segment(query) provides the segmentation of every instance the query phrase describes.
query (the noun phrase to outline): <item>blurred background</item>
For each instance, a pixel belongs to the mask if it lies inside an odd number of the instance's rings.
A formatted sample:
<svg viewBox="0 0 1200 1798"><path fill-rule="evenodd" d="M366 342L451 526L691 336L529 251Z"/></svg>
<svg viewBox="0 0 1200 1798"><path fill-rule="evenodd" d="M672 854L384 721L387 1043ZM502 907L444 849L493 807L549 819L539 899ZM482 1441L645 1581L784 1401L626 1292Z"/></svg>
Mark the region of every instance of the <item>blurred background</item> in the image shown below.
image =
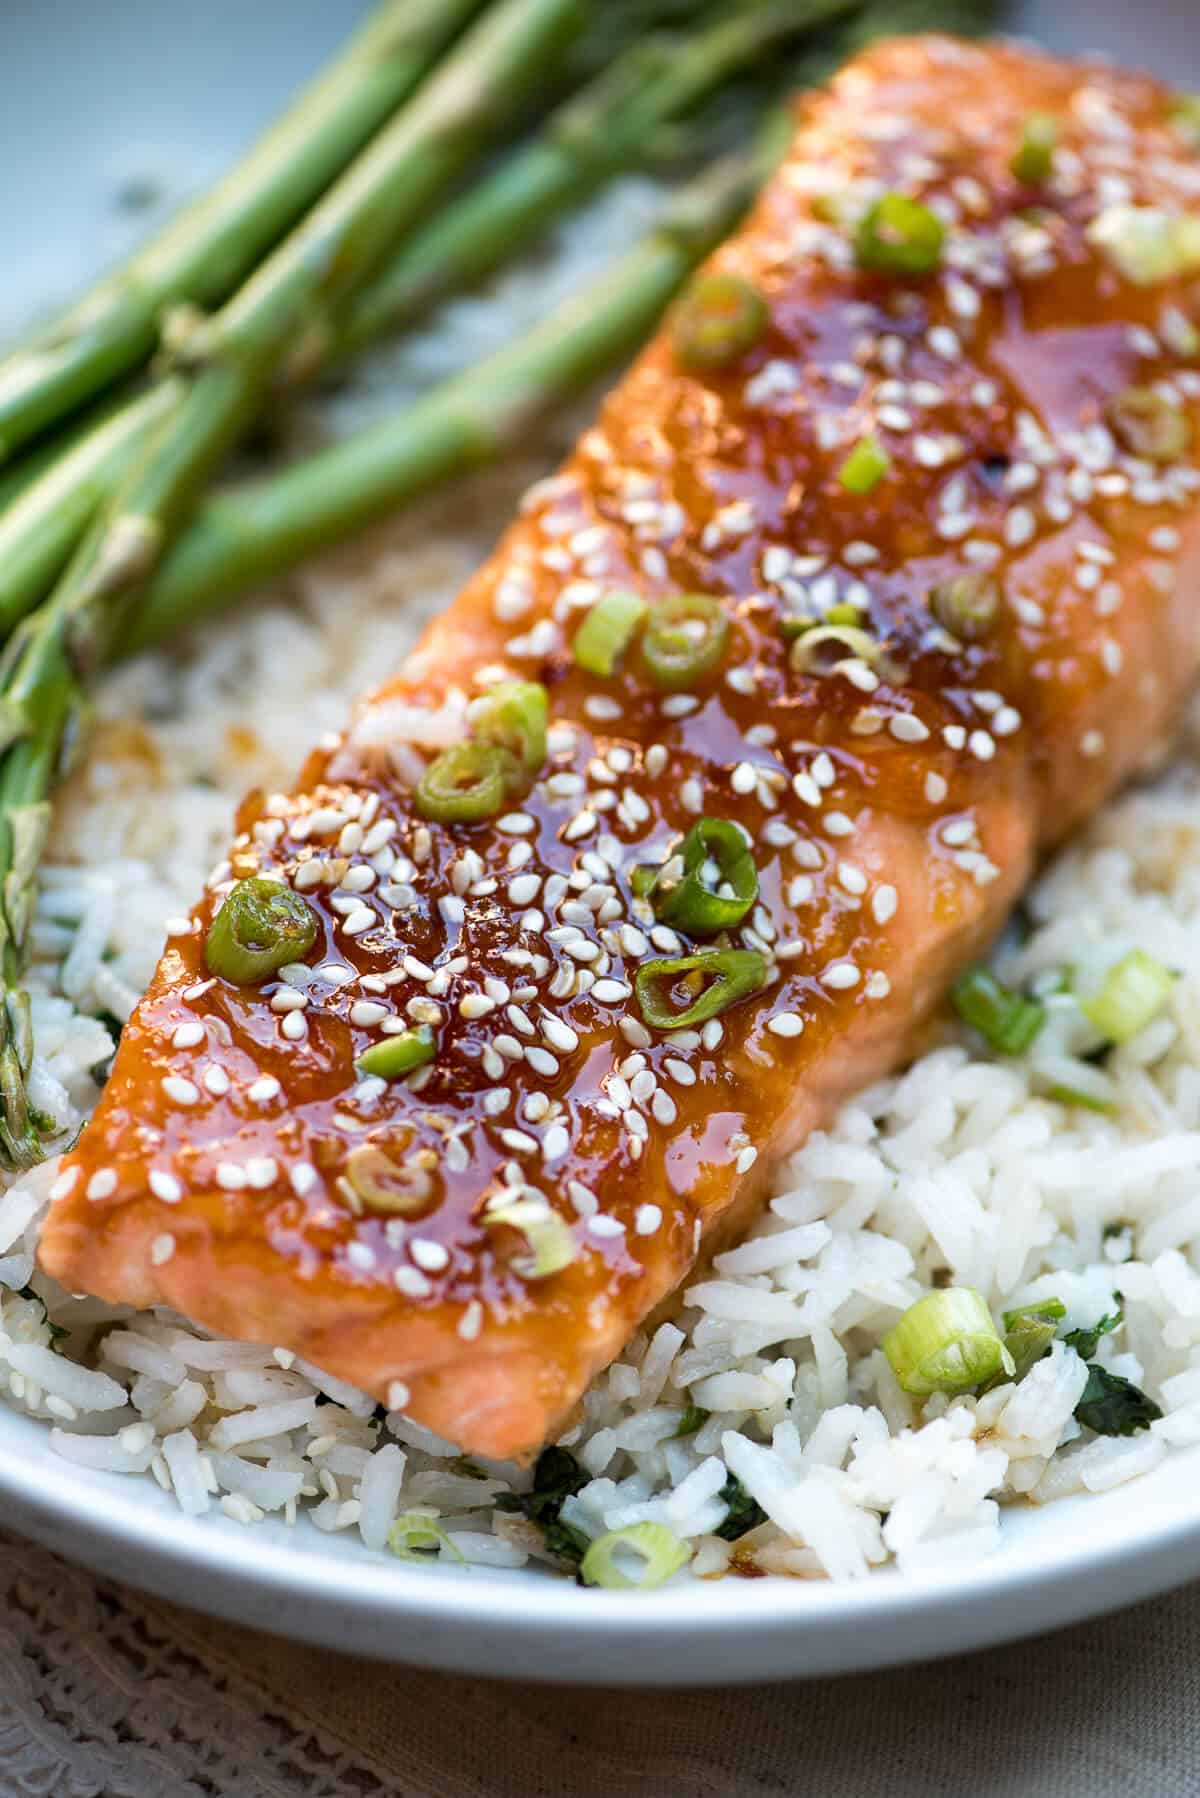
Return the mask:
<svg viewBox="0 0 1200 1798"><path fill-rule="evenodd" d="M0 286L0 337L19 329L35 310L62 299L99 267L125 251L156 220L216 176L367 12L368 0L211 0L197 8L169 0L2 0L0 10L0 233L6 246L4 283ZM1200 83L1200 0L1014 0L1010 24L1059 50L1093 49L1135 66L1152 67L1181 85Z"/></svg>

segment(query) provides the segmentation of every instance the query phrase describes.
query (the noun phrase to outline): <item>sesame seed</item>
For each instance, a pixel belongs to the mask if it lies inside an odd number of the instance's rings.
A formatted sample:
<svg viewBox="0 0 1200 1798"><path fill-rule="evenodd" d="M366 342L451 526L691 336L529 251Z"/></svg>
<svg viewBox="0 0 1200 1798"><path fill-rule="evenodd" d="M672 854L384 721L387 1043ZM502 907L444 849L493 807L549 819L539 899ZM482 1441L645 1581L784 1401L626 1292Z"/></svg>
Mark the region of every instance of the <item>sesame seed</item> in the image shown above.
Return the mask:
<svg viewBox="0 0 1200 1798"><path fill-rule="evenodd" d="M804 1030L804 1021L798 1014L791 1012L781 1012L774 1015L769 1021L767 1027L772 1033L782 1038L797 1038Z"/></svg>
<svg viewBox="0 0 1200 1798"><path fill-rule="evenodd" d="M257 1190L266 1190L276 1183L278 1176L278 1166L273 1157L251 1157L245 1165L246 1178L251 1187Z"/></svg>
<svg viewBox="0 0 1200 1798"><path fill-rule="evenodd" d="M168 918L164 927L165 933L169 938L186 936L192 933L192 922L190 918L181 916Z"/></svg>
<svg viewBox="0 0 1200 1798"><path fill-rule="evenodd" d="M77 1183L80 1171L76 1165L64 1170L55 1180L50 1189L50 1200L57 1201L66 1198L74 1188Z"/></svg>
<svg viewBox="0 0 1200 1798"><path fill-rule="evenodd" d="M86 1196L88 1200L101 1200L111 1195L117 1188L117 1176L114 1170L107 1168L96 1171L90 1178L86 1188Z"/></svg>
<svg viewBox="0 0 1200 1798"><path fill-rule="evenodd" d="M207 1091L214 1096L221 1097L228 1093L230 1085L229 1078L224 1069L218 1065L212 1064L203 1071L202 1082Z"/></svg>
<svg viewBox="0 0 1200 1798"><path fill-rule="evenodd" d="M995 754L995 743L992 737L986 730L976 730L971 732L968 742L970 752L978 759L982 761L991 760Z"/></svg>
<svg viewBox="0 0 1200 1798"><path fill-rule="evenodd" d="M635 1216L635 1233L641 1236L647 1236L655 1234L661 1226L663 1214L659 1206L652 1203L646 1203L638 1207Z"/></svg>
<svg viewBox="0 0 1200 1798"><path fill-rule="evenodd" d="M879 1000L887 997L890 992L890 982L886 974L880 970L875 970L868 975L864 985L864 995L871 1000Z"/></svg>
<svg viewBox="0 0 1200 1798"><path fill-rule="evenodd" d="M744 1174L753 1166L758 1156L758 1150L752 1146L746 1146L740 1150L736 1158L735 1167L738 1174Z"/></svg>
<svg viewBox="0 0 1200 1798"><path fill-rule="evenodd" d="M317 1184L318 1174L311 1164L302 1162L293 1165L289 1171L289 1182L297 1197L304 1197Z"/></svg>
<svg viewBox="0 0 1200 1798"><path fill-rule="evenodd" d="M247 1090L247 1097L252 1103L263 1104L268 1102L279 1095L281 1091L280 1083L274 1075L265 1075L254 1081Z"/></svg>
<svg viewBox="0 0 1200 1798"><path fill-rule="evenodd" d="M533 1070L546 1078L553 1078L560 1072L560 1065L556 1058L546 1050L537 1046L529 1046L524 1049L525 1060Z"/></svg>
<svg viewBox="0 0 1200 1798"><path fill-rule="evenodd" d="M245 1171L240 1165L229 1162L220 1162L215 1171L216 1182L223 1190L236 1191L243 1190L247 1183Z"/></svg>
<svg viewBox="0 0 1200 1798"><path fill-rule="evenodd" d="M169 1075L162 1079L161 1086L164 1093L172 1102L181 1106L191 1106L199 1101L199 1089L189 1080L179 1076Z"/></svg>
<svg viewBox="0 0 1200 1798"><path fill-rule="evenodd" d="M932 804L938 804L945 800L948 792L948 783L942 775L934 771L930 771L926 775L924 785L925 799Z"/></svg>
<svg viewBox="0 0 1200 1798"><path fill-rule="evenodd" d="M620 1219L598 1212L587 1219L588 1233L598 1238L609 1239L625 1235L625 1225Z"/></svg>
<svg viewBox="0 0 1200 1798"><path fill-rule="evenodd" d="M891 717L888 724L889 733L898 741L914 743L927 739L930 734L927 726L917 717L908 713L900 713Z"/></svg>
<svg viewBox="0 0 1200 1798"><path fill-rule="evenodd" d="M858 985L860 980L860 971L854 963L848 960L839 960L829 965L820 977L824 985L831 990L848 990Z"/></svg>
<svg viewBox="0 0 1200 1798"><path fill-rule="evenodd" d="M410 1240L408 1246L412 1258L421 1269L427 1272L440 1272L448 1266L450 1258L449 1253L443 1245L430 1239L417 1237Z"/></svg>
<svg viewBox="0 0 1200 1798"><path fill-rule="evenodd" d="M853 822L845 813L838 811L831 811L824 814L822 822L825 829L828 834L835 837L847 836L853 834L855 828Z"/></svg>
<svg viewBox="0 0 1200 1798"><path fill-rule="evenodd" d="M283 1019L280 1027L282 1035L290 1041L300 1041L306 1039L308 1034L308 1024L303 1012L294 1011L288 1013Z"/></svg>
<svg viewBox="0 0 1200 1798"><path fill-rule="evenodd" d="M177 1051L197 1046L205 1040L206 1033L204 1025L198 1021L186 1021L178 1026L172 1036L172 1045Z"/></svg>
<svg viewBox="0 0 1200 1798"><path fill-rule="evenodd" d="M171 1259L175 1251L176 1243L174 1236L164 1232L153 1239L150 1250L150 1259L153 1266L162 1266Z"/></svg>
<svg viewBox="0 0 1200 1798"><path fill-rule="evenodd" d="M570 1135L565 1126L560 1123L554 1123L545 1131L542 1142L542 1160L548 1163L562 1159L568 1153L570 1146Z"/></svg>
<svg viewBox="0 0 1200 1798"><path fill-rule="evenodd" d="M887 924L895 914L898 906L898 896L896 888L888 883L877 887L872 899L872 912L877 922L881 925Z"/></svg>
<svg viewBox="0 0 1200 1798"><path fill-rule="evenodd" d="M415 1267L401 1266L395 1269L392 1276L394 1284L399 1291L410 1298L418 1299L428 1297L432 1290L432 1285L428 1278Z"/></svg>
<svg viewBox="0 0 1200 1798"><path fill-rule="evenodd" d="M390 1382L387 1388L387 1406L390 1411L396 1412L403 1411L404 1407L410 1402L411 1394L409 1386L404 1382L398 1379Z"/></svg>

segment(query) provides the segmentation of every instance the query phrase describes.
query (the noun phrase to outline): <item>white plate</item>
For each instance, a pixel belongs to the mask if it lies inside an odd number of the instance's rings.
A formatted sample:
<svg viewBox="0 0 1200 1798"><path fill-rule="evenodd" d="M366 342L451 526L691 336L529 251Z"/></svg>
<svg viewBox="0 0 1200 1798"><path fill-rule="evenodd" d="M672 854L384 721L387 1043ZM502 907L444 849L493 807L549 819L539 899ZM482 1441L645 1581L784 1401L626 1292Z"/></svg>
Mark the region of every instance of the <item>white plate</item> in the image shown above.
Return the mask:
<svg viewBox="0 0 1200 1798"><path fill-rule="evenodd" d="M302 1522L293 1533L271 1521L248 1530L221 1517L188 1520L150 1481L89 1473L52 1455L46 1428L0 1406L0 1499L4 1521L100 1571L237 1621L364 1654L518 1678L673 1684L750 1681L862 1669L966 1650L1073 1621L1166 1589L1200 1572L1200 1449L1176 1456L1148 1477L1104 1495L1006 1512L998 1552L984 1564L917 1575L883 1572L853 1587L766 1579L683 1585L649 1597L582 1590L544 1574L406 1567ZM352 0L280 0L248 9L238 0L213 0L196 16L160 0L126 0L98 9L88 0L62 0L51 10L30 0L7 0L0 23L0 140L22 172L0 192L0 230L8 247L3 322L37 299L57 297L88 272L78 257L99 258L120 247L111 219L102 225L115 178L165 150L183 186L209 178L364 9ZM1134 9L1124 0L1027 0L1017 22L1058 49L1096 48L1156 66L1179 82L1200 77L1193 0L1159 0ZM130 118L138 118L138 144L128 145Z"/></svg>

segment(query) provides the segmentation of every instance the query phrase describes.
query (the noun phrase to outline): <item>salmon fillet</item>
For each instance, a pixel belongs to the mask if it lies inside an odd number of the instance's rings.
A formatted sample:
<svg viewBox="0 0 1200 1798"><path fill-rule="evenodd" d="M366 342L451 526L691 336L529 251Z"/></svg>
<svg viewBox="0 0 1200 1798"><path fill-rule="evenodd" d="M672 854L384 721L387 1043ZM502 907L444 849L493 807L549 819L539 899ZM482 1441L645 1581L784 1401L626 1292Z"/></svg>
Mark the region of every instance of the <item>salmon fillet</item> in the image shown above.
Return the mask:
<svg viewBox="0 0 1200 1798"><path fill-rule="evenodd" d="M126 1029L96 1115L58 1173L39 1257L48 1274L109 1301L174 1307L214 1332L289 1348L474 1453L526 1456L561 1428L591 1378L709 1250L753 1219L772 1169L853 1090L905 1059L954 974L988 947L1042 852L1155 752L1200 658L1197 300L1177 219L1200 208L1200 159L1169 120L1170 95L1154 81L1015 48L924 37L874 47L799 109L793 148L746 227L708 266L751 283L766 305L766 325L730 364L689 373L666 331L639 358L560 472L537 487L494 555L339 740L316 749L291 793L249 795L230 851L188 920L174 927L150 988ZM469 702L513 677L545 685L551 719L545 758L527 792L481 822L422 817L413 790L431 756L470 734ZM655 684L633 639L610 676L585 672L571 651L580 623L617 590L654 604L681 592L719 597L729 634L720 663L673 691ZM741 826L758 875L757 903L715 940L672 926L636 871L670 856L702 815ZM300 965L251 986L213 975L204 960L208 928L236 882L259 874L286 883L311 906L317 938ZM634 983L647 962L718 948L749 950L761 984L694 1028L661 1028ZM918 199L945 226L936 271L897 275L860 265L860 215L886 192ZM406 1078L364 1077L355 1065L375 1044L423 1028L434 1058ZM1057 120L1050 176L1011 168L1033 112ZM846 457L866 437L870 479ZM664 1001L686 1010L696 980Z"/></svg>

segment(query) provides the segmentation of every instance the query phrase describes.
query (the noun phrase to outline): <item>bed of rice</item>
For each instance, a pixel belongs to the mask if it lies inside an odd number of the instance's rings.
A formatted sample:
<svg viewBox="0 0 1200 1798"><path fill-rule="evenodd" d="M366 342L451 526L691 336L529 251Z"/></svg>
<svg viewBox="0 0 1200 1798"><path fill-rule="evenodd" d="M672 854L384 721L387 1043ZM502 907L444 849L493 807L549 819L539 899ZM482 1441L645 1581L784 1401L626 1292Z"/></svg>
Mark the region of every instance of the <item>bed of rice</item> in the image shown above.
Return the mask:
<svg viewBox="0 0 1200 1798"><path fill-rule="evenodd" d="M891 1561L905 1568L995 1551L1004 1502L1107 1488L1152 1469L1171 1449L1200 1439L1200 713L1168 770L1108 808L1043 877L1028 904L1030 930L1000 955L1002 973L1017 981L1069 964L1084 983L1131 946L1146 946L1180 973L1166 1011L1101 1065L1074 1001L1060 996L1028 1061L988 1060L949 1025L909 1071L863 1095L780 1171L768 1216L684 1293L681 1308L595 1382L565 1442L591 1477L562 1515L588 1536L648 1518L663 1522L694 1547L693 1572L716 1576L733 1563L808 1577L852 1578ZM125 1018L149 976L168 917L186 908L226 837L233 803L249 785L285 783L314 735L341 724L349 700L401 654L425 615L448 600L491 541L523 485L555 456L573 421L561 419L531 460L421 510L239 613L173 659L147 657L117 674L102 693L92 757L61 806L36 929L34 1099L71 1133L94 1102L113 1043L104 1016ZM189 1513L221 1512L249 1526L269 1515L354 1534L379 1551L398 1511L436 1511L450 1557L510 1567L547 1556L537 1530L491 1503L530 1476L509 1464L463 1470L454 1447L280 1350L213 1341L175 1315L119 1312L62 1294L33 1270L38 1221L53 1174L52 1162L0 1195L0 1381L7 1401L44 1421L60 1454L88 1468L153 1477ZM1015 1388L920 1406L897 1388L878 1343L901 1311L933 1283L976 1285L999 1311L1019 1296L1059 1296L1073 1325L1091 1324L1123 1294L1127 1327L1101 1343L1098 1359L1148 1390L1165 1415L1130 1439L1091 1438L1072 1418L1087 1372L1062 1343ZM493 297L456 306L443 327L376 368L372 395L397 396L509 333L640 225L651 201L632 183L566 236L551 261L512 276ZM770 1519L733 1546L717 1536L727 1475L736 1474ZM1106 1115L1039 1097L1056 1084L1111 1103ZM379 403L361 389L339 402L338 420ZM692 1436L675 1435L686 1407L710 1414Z"/></svg>

